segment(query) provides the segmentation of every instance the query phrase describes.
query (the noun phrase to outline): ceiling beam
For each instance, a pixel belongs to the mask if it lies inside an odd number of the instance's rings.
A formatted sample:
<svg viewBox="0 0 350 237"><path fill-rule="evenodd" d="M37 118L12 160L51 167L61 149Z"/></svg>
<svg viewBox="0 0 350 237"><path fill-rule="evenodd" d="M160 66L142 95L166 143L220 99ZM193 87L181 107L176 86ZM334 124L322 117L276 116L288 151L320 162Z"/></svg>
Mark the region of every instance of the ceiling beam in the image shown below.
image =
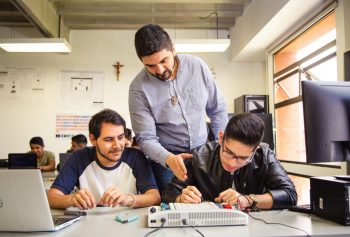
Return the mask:
<svg viewBox="0 0 350 237"><path fill-rule="evenodd" d="M64 38L69 41L69 29L64 25L59 16L56 12L55 8L52 3L45 0L11 0L12 4L14 4L18 10L22 12L29 21L33 23L38 30L45 36L51 38Z"/></svg>
<svg viewBox="0 0 350 237"><path fill-rule="evenodd" d="M153 1L147 0L49 0L49 2L58 3L85 3L83 4L99 3L103 2L104 3L196 3L200 4L204 3L225 4L225 3L230 4L242 3L242 1L243 0L151 0ZM249 3L253 0L244 0L243 2L248 3Z"/></svg>
<svg viewBox="0 0 350 237"><path fill-rule="evenodd" d="M131 3L113 3L103 2L97 3L61 3L61 2L54 4L56 7L58 12L61 13L67 11L77 11L81 10L86 11L107 11L118 12L126 10L129 11L138 11L142 10L147 11L171 11L175 12L180 11L243 11L244 5L240 4L213 4L205 3L195 4L190 1L187 3L137 3L139 4Z"/></svg>
<svg viewBox="0 0 350 237"><path fill-rule="evenodd" d="M126 30L133 29L131 30L136 30L143 26L146 23L114 23L114 24L98 22L85 22L87 23L79 22L70 23L71 29L102 29L100 30L107 29ZM165 23L157 21L152 22L156 24L162 25L162 27L169 29L199 29L212 30L216 30L216 23L175 23L177 24L171 23ZM227 30L231 27L234 26L234 23L225 23L221 25L220 24L219 30Z"/></svg>
<svg viewBox="0 0 350 237"><path fill-rule="evenodd" d="M117 12L106 12L100 11L102 12L92 11L79 11L75 12L71 11L69 12L62 12L61 16L68 17L85 17L89 18L98 17L102 19L107 18L111 19L114 18L133 17L137 18L144 17L161 17L176 18L189 17L201 19L206 18L210 18L217 19L214 13L209 17L208 17L213 11L202 11L182 12L174 13L169 11L157 12L156 13L141 11L137 13L136 12L126 11L115 13ZM218 12L219 19L224 17L228 17L232 18L237 17L243 14L240 12Z"/></svg>

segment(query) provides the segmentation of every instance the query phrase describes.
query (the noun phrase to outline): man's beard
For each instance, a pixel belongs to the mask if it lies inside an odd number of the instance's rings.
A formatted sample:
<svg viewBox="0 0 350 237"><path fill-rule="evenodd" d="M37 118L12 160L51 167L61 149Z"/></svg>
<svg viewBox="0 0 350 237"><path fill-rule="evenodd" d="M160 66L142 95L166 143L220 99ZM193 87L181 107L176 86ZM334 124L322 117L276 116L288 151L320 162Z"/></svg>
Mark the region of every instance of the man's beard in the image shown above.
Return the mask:
<svg viewBox="0 0 350 237"><path fill-rule="evenodd" d="M97 151L102 157L111 162L118 162L121 157L122 156L120 156L118 160L114 160L108 157L108 154L101 152L97 144L96 145L96 149ZM114 151L110 151L107 153L112 153L117 152L120 150L116 149L112 150ZM122 155L122 152L123 150L120 151L121 153Z"/></svg>
<svg viewBox="0 0 350 237"><path fill-rule="evenodd" d="M172 70L168 69L167 69L161 74L155 74L154 76L161 80L165 81L170 79L170 78L172 74Z"/></svg>

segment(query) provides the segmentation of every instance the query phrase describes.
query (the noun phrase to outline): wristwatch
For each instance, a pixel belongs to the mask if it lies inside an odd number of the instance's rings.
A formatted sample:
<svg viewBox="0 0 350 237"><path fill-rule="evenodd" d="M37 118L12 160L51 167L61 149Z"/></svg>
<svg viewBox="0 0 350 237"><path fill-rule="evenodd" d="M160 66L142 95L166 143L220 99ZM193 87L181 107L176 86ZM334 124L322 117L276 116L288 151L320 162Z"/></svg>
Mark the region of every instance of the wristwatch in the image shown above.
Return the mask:
<svg viewBox="0 0 350 237"><path fill-rule="evenodd" d="M256 195L254 194L250 194L249 197L252 201L251 206L251 208L255 208L258 202L258 199Z"/></svg>

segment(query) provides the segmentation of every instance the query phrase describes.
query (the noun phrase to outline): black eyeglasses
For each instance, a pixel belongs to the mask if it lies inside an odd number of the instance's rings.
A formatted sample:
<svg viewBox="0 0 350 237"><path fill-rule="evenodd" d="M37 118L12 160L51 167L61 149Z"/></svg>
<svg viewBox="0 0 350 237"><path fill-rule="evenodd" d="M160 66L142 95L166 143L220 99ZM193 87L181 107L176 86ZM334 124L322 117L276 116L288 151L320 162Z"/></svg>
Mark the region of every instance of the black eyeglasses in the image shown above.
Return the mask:
<svg viewBox="0 0 350 237"><path fill-rule="evenodd" d="M237 163L237 164L244 165L242 164L247 164L251 162L255 154L257 149L254 149L253 153L248 157L244 157L238 156L229 151L226 150L224 144L222 147L222 154L226 159L233 160L235 159Z"/></svg>

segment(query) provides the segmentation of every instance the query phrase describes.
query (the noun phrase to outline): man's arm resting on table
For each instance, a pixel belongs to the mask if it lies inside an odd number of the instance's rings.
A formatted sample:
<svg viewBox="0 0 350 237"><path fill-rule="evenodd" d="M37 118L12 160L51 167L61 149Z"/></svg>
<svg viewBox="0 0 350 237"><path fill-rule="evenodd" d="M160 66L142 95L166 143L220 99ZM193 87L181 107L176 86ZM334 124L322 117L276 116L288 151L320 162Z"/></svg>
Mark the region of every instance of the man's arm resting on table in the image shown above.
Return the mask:
<svg viewBox="0 0 350 237"><path fill-rule="evenodd" d="M50 189L48 192L48 200L51 208L64 209L73 206L72 200L70 195L66 195L62 192L59 190L54 188L50 188Z"/></svg>
<svg viewBox="0 0 350 237"><path fill-rule="evenodd" d="M74 206L74 207L78 207L80 209L90 209L96 207L96 202L91 192L88 190L83 189L71 194L65 194L61 191L52 187L48 192L48 197L49 203L51 208L63 209Z"/></svg>
<svg viewBox="0 0 350 237"><path fill-rule="evenodd" d="M226 190L222 192L221 192L217 198L215 198L215 202L220 203L227 203L233 205L239 202L242 209L246 208L255 207L262 209L271 209L273 205L273 198L271 194L272 193L258 194L254 194L244 195L231 188L230 188Z"/></svg>
<svg viewBox="0 0 350 237"><path fill-rule="evenodd" d="M44 166L39 166L39 169L42 171L54 171L55 169L55 160L49 160L48 165Z"/></svg>
<svg viewBox="0 0 350 237"><path fill-rule="evenodd" d="M262 209L271 209L273 205L273 200L272 196L268 191L268 193L256 195L252 194L250 195L246 195L246 196L249 200L251 205L253 202L257 202L256 203L255 207ZM248 207L249 209L249 206L245 206Z"/></svg>
<svg viewBox="0 0 350 237"><path fill-rule="evenodd" d="M144 194L134 195L135 197L135 202L133 205L133 207L145 207L155 205L159 205L161 200L159 192L157 189L148 189Z"/></svg>
<svg viewBox="0 0 350 237"><path fill-rule="evenodd" d="M86 190L80 190L75 193L70 194L66 195L58 189L52 188L48 191L48 197L49 203L51 208L63 209L74 206L80 209L90 209L96 207L96 202L93 196L90 191ZM160 195L158 189L151 189L142 194L138 195L134 195L135 199L128 202L134 207L142 207L154 205L158 205L160 202ZM134 197L129 197L131 195L126 195L131 199Z"/></svg>

